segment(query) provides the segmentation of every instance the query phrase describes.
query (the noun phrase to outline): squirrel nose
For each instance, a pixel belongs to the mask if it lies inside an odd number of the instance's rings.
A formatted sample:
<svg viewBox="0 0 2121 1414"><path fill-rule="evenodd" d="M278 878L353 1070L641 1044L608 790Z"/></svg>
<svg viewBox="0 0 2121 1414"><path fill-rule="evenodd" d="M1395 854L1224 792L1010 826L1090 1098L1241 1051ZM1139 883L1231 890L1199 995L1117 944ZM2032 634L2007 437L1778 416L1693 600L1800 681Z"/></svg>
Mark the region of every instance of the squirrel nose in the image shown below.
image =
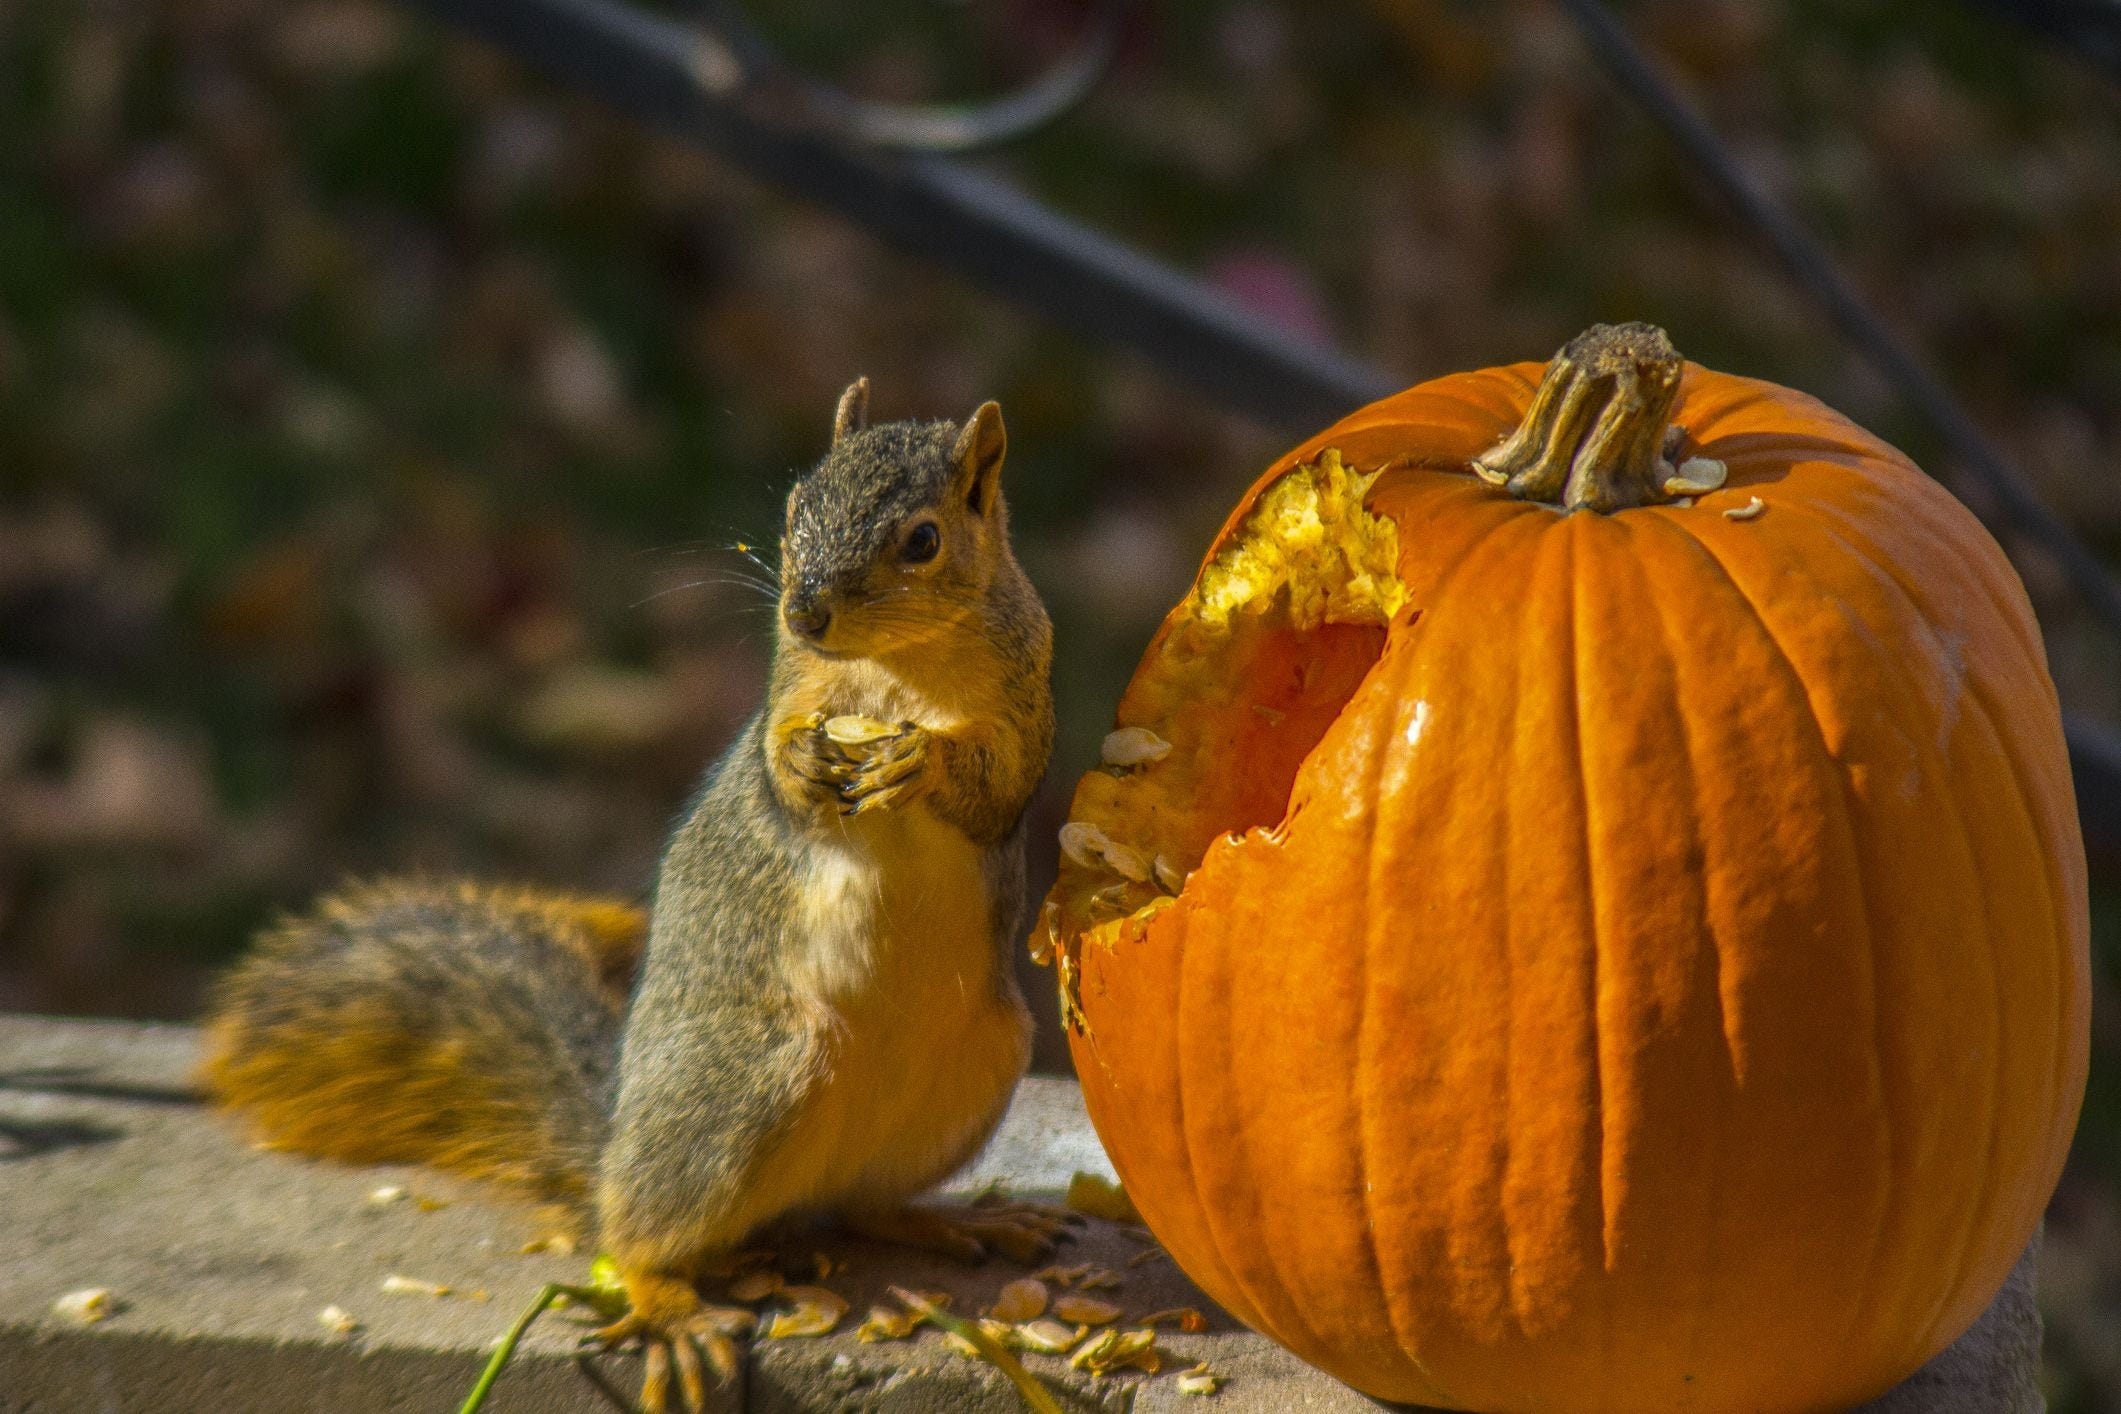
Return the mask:
<svg viewBox="0 0 2121 1414"><path fill-rule="evenodd" d="M799 637L814 640L821 638L831 623L831 610L815 603L801 606L791 605L784 610L784 621L791 632Z"/></svg>

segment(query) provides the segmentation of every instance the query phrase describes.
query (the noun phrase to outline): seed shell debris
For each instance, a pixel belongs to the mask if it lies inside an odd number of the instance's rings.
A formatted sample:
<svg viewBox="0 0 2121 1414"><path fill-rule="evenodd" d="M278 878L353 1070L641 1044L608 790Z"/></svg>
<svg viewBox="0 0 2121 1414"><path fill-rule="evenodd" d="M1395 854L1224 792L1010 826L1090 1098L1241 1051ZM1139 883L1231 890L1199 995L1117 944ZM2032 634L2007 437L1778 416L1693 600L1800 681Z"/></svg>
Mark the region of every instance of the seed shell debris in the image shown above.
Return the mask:
<svg viewBox="0 0 2121 1414"><path fill-rule="evenodd" d="M1217 1393L1222 1378L1213 1372L1206 1363L1202 1362L1180 1374L1175 1383L1180 1394L1192 1396L1211 1396Z"/></svg>
<svg viewBox="0 0 2121 1414"><path fill-rule="evenodd" d="M1152 1375L1161 1369L1160 1355L1156 1348L1156 1332L1148 1329L1134 1330L1107 1330L1096 1335L1070 1357L1070 1366L1097 1376L1125 1367L1138 1368Z"/></svg>
<svg viewBox="0 0 2121 1414"><path fill-rule="evenodd" d="M361 1330L361 1323L349 1313L337 1305L329 1305L318 1312L317 1322L329 1332L338 1336L350 1336Z"/></svg>
<svg viewBox="0 0 2121 1414"><path fill-rule="evenodd" d="M115 1313L115 1305L112 1293L108 1288L87 1288L64 1294L53 1303L52 1310L56 1316L83 1324L93 1324L107 1319Z"/></svg>
<svg viewBox="0 0 2121 1414"><path fill-rule="evenodd" d="M775 1313L766 1331L766 1337L773 1340L822 1336L834 1329L848 1310L848 1302L835 1292L818 1285L785 1286L778 1294L779 1299L792 1302L792 1310Z"/></svg>
<svg viewBox="0 0 2121 1414"><path fill-rule="evenodd" d="M1071 1177L1066 1196L1067 1206L1086 1215L1119 1223L1138 1224L1141 1218L1122 1186L1117 1182L1087 1171L1076 1171Z"/></svg>

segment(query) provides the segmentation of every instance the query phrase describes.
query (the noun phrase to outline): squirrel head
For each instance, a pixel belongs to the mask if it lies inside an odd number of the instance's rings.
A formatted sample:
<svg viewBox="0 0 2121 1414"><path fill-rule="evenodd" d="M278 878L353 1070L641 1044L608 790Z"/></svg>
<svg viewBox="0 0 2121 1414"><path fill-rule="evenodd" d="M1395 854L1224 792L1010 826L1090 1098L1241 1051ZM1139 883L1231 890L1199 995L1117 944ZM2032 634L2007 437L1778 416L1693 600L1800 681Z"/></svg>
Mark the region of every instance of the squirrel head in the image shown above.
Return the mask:
<svg viewBox="0 0 2121 1414"><path fill-rule="evenodd" d="M789 492L781 551L780 638L784 644L837 656L872 656L930 640L973 617L1003 565L1013 565L999 475L1006 451L1006 434L999 406L987 401L963 424L945 420L867 425L868 382L860 378L844 392L836 411L831 449Z"/></svg>

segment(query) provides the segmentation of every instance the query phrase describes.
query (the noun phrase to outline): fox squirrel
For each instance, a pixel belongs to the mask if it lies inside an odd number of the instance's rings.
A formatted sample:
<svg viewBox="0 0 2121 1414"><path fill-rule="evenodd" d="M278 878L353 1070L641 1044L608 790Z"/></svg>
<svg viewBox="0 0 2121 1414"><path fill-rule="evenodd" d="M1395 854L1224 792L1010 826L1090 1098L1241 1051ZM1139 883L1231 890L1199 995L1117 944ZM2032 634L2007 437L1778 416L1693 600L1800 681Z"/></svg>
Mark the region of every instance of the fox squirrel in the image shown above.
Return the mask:
<svg viewBox="0 0 2121 1414"><path fill-rule="evenodd" d="M419 1162L506 1184L575 1216L618 1265L632 1311L600 1336L647 1346L646 1406L665 1409L674 1366L688 1409L706 1400L701 1350L726 1377L749 1313L705 1305L694 1286L704 1267L776 1217L834 1212L858 1231L975 1259L991 1248L1029 1262L1051 1252L1059 1220L1037 1209L974 1208L951 1216L906 1203L969 1159L995 1127L1028 1060L1031 1024L1009 961L1025 919L1023 814L1052 748L1051 623L1011 550L999 477L1007 442L999 407L987 402L966 422L868 424L866 379L840 399L829 453L790 490L783 533L779 621L767 702L707 775L664 852L649 916L621 903L459 883L396 882L351 888L268 931L222 984L209 1016L204 1083L275 1145L354 1162Z"/></svg>

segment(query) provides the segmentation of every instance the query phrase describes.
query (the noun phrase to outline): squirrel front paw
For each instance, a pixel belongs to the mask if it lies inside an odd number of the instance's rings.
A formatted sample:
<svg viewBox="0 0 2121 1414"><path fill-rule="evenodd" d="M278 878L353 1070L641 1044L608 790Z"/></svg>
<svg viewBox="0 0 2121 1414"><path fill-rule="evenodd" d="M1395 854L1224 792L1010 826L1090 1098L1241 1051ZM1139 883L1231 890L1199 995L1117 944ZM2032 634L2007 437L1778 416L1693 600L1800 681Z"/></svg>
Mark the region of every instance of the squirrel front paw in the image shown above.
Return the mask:
<svg viewBox="0 0 2121 1414"><path fill-rule="evenodd" d="M843 807L842 792L859 762L846 747L826 732L827 713L817 712L782 723L777 730L776 763L784 783L792 794L818 806Z"/></svg>
<svg viewBox="0 0 2121 1414"><path fill-rule="evenodd" d="M842 813L851 816L904 804L916 797L921 789L933 739L928 731L914 723L902 723L894 733L869 740L857 748L862 754L840 791Z"/></svg>

